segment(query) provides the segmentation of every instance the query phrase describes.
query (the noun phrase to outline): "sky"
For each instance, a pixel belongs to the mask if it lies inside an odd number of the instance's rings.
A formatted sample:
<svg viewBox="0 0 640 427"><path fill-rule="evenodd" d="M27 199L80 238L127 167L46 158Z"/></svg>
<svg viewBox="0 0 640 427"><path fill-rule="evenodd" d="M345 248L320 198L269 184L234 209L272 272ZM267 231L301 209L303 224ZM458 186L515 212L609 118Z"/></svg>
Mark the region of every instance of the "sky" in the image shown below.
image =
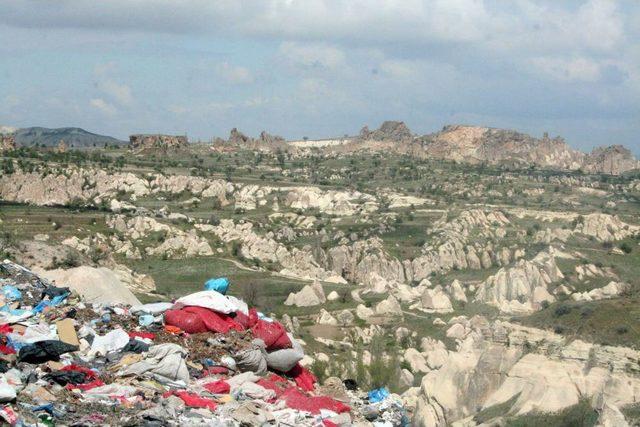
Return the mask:
<svg viewBox="0 0 640 427"><path fill-rule="evenodd" d="M416 134L435 132L445 125L457 123L515 129L540 137L543 132L562 136L573 146L587 151L598 145L624 144L640 155L640 2L633 0L541 1L527 0L151 0L13 0L0 2L0 125L60 127L75 126L124 139L133 133L175 133L206 141L214 136L226 137L233 126L254 137L263 129L290 139L332 137L357 133L362 126L377 127L383 120L403 120Z"/></svg>

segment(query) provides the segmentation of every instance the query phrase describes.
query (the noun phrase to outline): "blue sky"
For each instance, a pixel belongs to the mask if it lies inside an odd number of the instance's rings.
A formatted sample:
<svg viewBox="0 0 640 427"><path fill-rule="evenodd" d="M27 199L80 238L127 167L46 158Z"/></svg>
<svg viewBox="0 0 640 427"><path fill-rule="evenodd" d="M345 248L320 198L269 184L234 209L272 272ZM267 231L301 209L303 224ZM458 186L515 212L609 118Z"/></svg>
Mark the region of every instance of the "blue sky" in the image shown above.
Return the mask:
<svg viewBox="0 0 640 427"><path fill-rule="evenodd" d="M255 136L263 129L290 138L336 136L355 133L365 124L375 128L386 119L404 120L414 132L429 133L454 122L517 129L536 135L562 135L574 147L589 149L596 145L624 144L640 155L640 3L635 1L433 0L262 0L201 0L13 1L0 2L0 125L61 127L74 126L123 138L135 132L187 133L192 139L226 135L233 126Z"/></svg>

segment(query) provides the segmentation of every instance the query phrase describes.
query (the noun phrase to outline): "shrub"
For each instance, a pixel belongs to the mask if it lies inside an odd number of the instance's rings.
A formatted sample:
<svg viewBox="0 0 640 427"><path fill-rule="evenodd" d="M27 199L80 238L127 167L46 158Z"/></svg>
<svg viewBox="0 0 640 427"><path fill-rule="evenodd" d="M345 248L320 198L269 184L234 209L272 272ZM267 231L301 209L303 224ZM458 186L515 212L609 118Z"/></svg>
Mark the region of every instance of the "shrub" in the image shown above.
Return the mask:
<svg viewBox="0 0 640 427"><path fill-rule="evenodd" d="M571 307L567 305L560 305L555 309L554 314L557 317L559 317L567 314L570 313L571 309Z"/></svg>
<svg viewBox="0 0 640 427"><path fill-rule="evenodd" d="M633 249L631 245L627 242L623 242L619 247L623 252L627 254L631 253Z"/></svg>

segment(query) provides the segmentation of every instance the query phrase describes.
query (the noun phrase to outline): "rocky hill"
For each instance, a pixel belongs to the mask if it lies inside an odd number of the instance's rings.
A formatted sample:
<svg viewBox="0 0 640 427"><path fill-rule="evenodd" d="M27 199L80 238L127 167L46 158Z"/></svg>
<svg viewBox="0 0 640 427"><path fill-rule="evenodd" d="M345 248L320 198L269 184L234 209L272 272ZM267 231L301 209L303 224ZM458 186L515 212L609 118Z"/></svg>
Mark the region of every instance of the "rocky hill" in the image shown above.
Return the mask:
<svg viewBox="0 0 640 427"><path fill-rule="evenodd" d="M325 147L325 151L358 152L365 151L392 152L425 158L442 159L465 163L486 163L496 165L510 165L521 167L535 166L545 168L563 170L582 170L588 173L601 173L618 175L627 171L640 168L640 163L627 148L619 145L596 148L589 154L573 149L560 137L551 138L546 134L540 139L514 130L462 125L446 125L440 132L419 136L415 136L403 121L386 121L377 129L371 130L366 126L362 128L359 135L342 144Z"/></svg>
<svg viewBox="0 0 640 427"><path fill-rule="evenodd" d="M112 145L121 145L127 143L112 137L92 133L83 129L74 127L56 128L30 127L16 130L15 135L15 139L17 146L34 146L36 145L50 147L57 147L61 139L64 140L68 147L77 148L104 147L105 144Z"/></svg>

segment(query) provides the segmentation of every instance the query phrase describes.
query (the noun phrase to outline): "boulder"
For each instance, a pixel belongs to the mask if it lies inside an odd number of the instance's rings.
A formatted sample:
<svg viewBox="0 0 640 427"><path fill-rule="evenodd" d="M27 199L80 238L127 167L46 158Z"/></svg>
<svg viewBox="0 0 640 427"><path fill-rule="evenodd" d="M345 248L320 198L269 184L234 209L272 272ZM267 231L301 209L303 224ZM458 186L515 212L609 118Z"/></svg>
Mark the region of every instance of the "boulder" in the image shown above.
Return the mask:
<svg viewBox="0 0 640 427"><path fill-rule="evenodd" d="M334 317L327 311L324 309L322 309L319 314L316 320L317 323L323 325L338 325L338 320Z"/></svg>
<svg viewBox="0 0 640 427"><path fill-rule="evenodd" d="M386 299L380 302L376 305L375 310L376 314L380 315L393 316L401 316L403 315L401 306L400 305L396 298L391 295L389 295Z"/></svg>
<svg viewBox="0 0 640 427"><path fill-rule="evenodd" d="M290 293L284 304L289 306L294 305L300 307L308 307L323 304L326 300L326 299L322 285L318 282L315 282L311 285L306 285L298 293Z"/></svg>

